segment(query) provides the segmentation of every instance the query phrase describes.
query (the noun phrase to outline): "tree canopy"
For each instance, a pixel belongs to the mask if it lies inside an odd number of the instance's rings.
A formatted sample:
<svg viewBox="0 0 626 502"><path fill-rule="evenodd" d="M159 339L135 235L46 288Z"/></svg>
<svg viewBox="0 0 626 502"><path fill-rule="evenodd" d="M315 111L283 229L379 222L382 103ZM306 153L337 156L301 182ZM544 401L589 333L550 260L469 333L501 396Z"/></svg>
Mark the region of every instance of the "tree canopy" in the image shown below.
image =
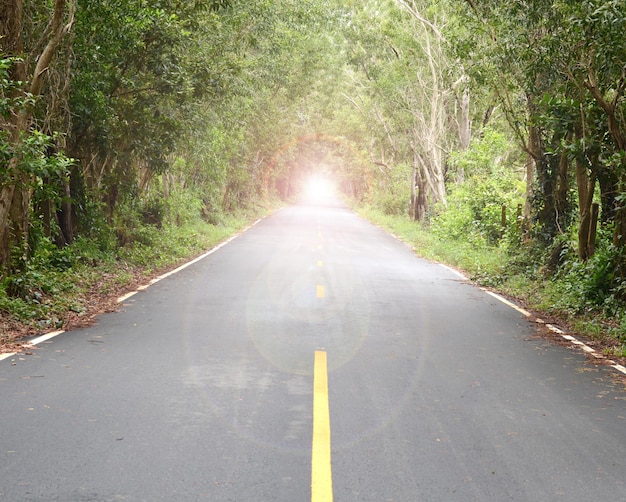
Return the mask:
<svg viewBox="0 0 626 502"><path fill-rule="evenodd" d="M610 254L610 290L621 296L626 270L626 125L624 97L626 89L626 13L622 1L492 0L331 0L216 0L212 1L146 0L5 0L0 8L0 259L3 278L19 272L42 240L66 247L78 237L97 238L112 233L120 247L134 240L136 226L182 222L191 213L215 224L226 214L273 197L290 199L306 177L317 170L332 178L346 195L426 224L439 221L452 235L462 220L484 238L485 245L498 245L504 234L499 228L501 207L523 205L519 239L548 250L547 265L558 268L566 235L576 234L577 258L586 263L601 246ZM463 217L450 216L459 204L463 205ZM604 241L595 243L598 221Z"/></svg>

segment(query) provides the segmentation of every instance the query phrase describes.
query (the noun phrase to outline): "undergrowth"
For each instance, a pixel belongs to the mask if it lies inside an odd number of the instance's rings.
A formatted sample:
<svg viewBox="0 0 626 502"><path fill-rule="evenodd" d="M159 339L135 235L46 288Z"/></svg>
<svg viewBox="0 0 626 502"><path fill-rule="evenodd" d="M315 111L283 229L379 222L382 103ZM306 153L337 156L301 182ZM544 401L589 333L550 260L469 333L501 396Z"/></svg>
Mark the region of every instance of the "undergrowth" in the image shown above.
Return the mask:
<svg viewBox="0 0 626 502"><path fill-rule="evenodd" d="M21 333L41 333L64 327L69 313L79 317L88 313L89 307L98 302L100 297L116 294L163 271L172 268L202 253L244 228L258 215L243 213L239 215L222 216L218 224L210 224L199 218L179 219L177 224L154 225L138 223L133 229L126 228L124 237L126 241L122 246L115 237L115 229L108 228L91 237L80 237L71 245L60 249L46 237L39 239L34 253L18 273L3 278L0 282L0 342L10 342ZM11 333L17 325L21 326L17 333Z"/></svg>
<svg viewBox="0 0 626 502"><path fill-rule="evenodd" d="M610 245L600 246L595 255L585 264L577 259L575 234L561 236L560 258L556 267L546 266L552 251L530 243L522 243L521 237L513 232L504 235L497 243L479 242L474 234L470 240L449 235L432 228L436 222L427 225L411 221L407 216L389 215L370 207L361 207L357 210L363 217L386 229L413 247L419 256L458 268L477 284L497 290L516 299L528 308L550 318L558 319L572 331L585 337L603 342L607 354L613 357L626 357L626 309L622 287L615 281L617 253Z"/></svg>

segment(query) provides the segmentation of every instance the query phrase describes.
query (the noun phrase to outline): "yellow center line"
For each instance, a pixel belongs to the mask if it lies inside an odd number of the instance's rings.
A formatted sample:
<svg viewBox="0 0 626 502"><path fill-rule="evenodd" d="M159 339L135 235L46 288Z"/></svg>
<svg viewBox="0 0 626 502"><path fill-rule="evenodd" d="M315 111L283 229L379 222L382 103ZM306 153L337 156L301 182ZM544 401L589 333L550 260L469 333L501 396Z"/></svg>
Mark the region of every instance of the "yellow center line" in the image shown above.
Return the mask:
<svg viewBox="0 0 626 502"><path fill-rule="evenodd" d="M311 502L333 502L330 430L330 420L328 394L327 357L325 351L315 351L314 366L314 391L313 414L312 460L311 481Z"/></svg>
<svg viewBox="0 0 626 502"><path fill-rule="evenodd" d="M320 299L324 298L325 296L325 289L323 285L317 285L316 290L316 297Z"/></svg>
<svg viewBox="0 0 626 502"><path fill-rule="evenodd" d="M320 267L324 266L323 265L323 261L322 260L318 260L317 262L317 266Z"/></svg>

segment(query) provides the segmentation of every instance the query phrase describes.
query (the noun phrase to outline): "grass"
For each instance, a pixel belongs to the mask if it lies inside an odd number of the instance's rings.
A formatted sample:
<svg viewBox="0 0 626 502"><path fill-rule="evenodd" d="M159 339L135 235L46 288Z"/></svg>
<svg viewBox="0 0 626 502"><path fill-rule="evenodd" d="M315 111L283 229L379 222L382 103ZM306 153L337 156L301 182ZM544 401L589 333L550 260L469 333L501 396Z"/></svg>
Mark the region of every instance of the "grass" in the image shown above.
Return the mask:
<svg viewBox="0 0 626 502"><path fill-rule="evenodd" d="M105 311L115 299L136 286L203 253L247 226L262 213L259 208L259 213L226 216L215 226L198 219L181 226L166 226L161 229L151 228L141 228L142 239L120 248L102 250L95 241L80 239L74 245L59 251L51 244L43 243L24 271L14 277L4 279L0 284L0 349L27 335L33 335L57 329L80 326L95 314Z"/></svg>
<svg viewBox="0 0 626 502"><path fill-rule="evenodd" d="M396 235L399 239L412 246L419 256L452 266L462 271L477 284L494 289L507 296L514 298L521 304L544 318L549 318L574 334L597 343L605 353L615 358L626 358L626 307L621 303L617 308L614 301L610 310L597 305L590 305L581 298L580 291L571 285L576 281L571 277L561 277L552 275L542 270L537 264L527 263L522 266L515 261L520 260L519 256L506 250L505 246L494 247L445 238L404 216L390 216L368 207L356 209L364 218Z"/></svg>
<svg viewBox="0 0 626 502"><path fill-rule="evenodd" d="M101 298L115 298L137 285L202 253L244 228L258 217L260 213L223 217L219 224L212 225L198 219L181 226L165 226L161 229L141 228L141 238L121 248L112 249L90 240L79 240L69 248L58 250L52 245L43 246L22 274L0 282L0 345L17 337L68 327L93 314ZM554 277L544 274L536 264L525 262L502 246L496 247L448 239L403 216L390 216L369 208L357 208L360 214L413 247L419 256L457 268L479 285L490 287L516 299L527 308L542 316L559 320L562 326L575 333L598 342L615 357L626 357L626 308L613 305L611 311L581 302L580 288L572 287L572 278Z"/></svg>
<svg viewBox="0 0 626 502"><path fill-rule="evenodd" d="M462 270L472 278L479 278L487 272L495 273L500 270L505 259L504 252L499 249L485 248L479 248L469 243L441 240L422 225L402 216L387 215L368 207L356 209L360 215L377 225L392 233L401 240L412 246L418 255L427 259L443 263Z"/></svg>

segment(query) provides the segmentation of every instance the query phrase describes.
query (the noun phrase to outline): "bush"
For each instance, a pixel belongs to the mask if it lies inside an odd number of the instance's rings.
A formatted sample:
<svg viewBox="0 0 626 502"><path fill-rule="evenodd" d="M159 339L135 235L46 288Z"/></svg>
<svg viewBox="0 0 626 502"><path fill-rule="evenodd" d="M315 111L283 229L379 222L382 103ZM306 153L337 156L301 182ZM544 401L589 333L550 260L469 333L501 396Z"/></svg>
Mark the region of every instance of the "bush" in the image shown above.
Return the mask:
<svg viewBox="0 0 626 502"><path fill-rule="evenodd" d="M168 216L168 222L170 225L183 226L190 224L201 218L204 205L203 201L194 194L187 191L178 190L171 193L166 203Z"/></svg>
<svg viewBox="0 0 626 502"><path fill-rule="evenodd" d="M503 173L498 176L484 177L474 177L452 188L447 201L447 207L440 209L439 214L432 220L432 231L443 239L464 240L477 245L489 245L493 246L499 243L505 232L501 225L502 205L507 207L507 225L515 221L515 213L517 205L522 202L522 196L520 184L511 173Z"/></svg>
<svg viewBox="0 0 626 502"><path fill-rule="evenodd" d="M152 194L151 196L141 199L138 210L141 217L141 222L144 224L154 226L160 229L163 225L167 209L167 204L165 201L164 197L159 194Z"/></svg>
<svg viewBox="0 0 626 502"><path fill-rule="evenodd" d="M381 211L383 214L396 216L408 214L410 203L410 191L411 167L405 164L400 164L384 174L375 189L373 199L375 208Z"/></svg>
<svg viewBox="0 0 626 502"><path fill-rule="evenodd" d="M577 314L592 310L601 311L611 316L617 313L623 306L621 302L623 291L623 286L619 281L619 251L611 244L605 242L587 262L580 262L573 252L571 257L566 262L556 279L563 284L563 301L567 309Z"/></svg>
<svg viewBox="0 0 626 502"><path fill-rule="evenodd" d="M525 187L518 174L510 167L504 167L505 161L512 149L506 137L502 133L486 128L480 138L475 139L468 149L451 153L449 160L449 173L453 173L457 178L466 180L450 185L446 208L439 207L432 226L433 232L446 240L465 241L478 246L494 246L499 244L502 238L507 232L502 226L502 209L505 205L507 209L508 240L516 237L510 230L514 224L517 205L523 202Z"/></svg>

